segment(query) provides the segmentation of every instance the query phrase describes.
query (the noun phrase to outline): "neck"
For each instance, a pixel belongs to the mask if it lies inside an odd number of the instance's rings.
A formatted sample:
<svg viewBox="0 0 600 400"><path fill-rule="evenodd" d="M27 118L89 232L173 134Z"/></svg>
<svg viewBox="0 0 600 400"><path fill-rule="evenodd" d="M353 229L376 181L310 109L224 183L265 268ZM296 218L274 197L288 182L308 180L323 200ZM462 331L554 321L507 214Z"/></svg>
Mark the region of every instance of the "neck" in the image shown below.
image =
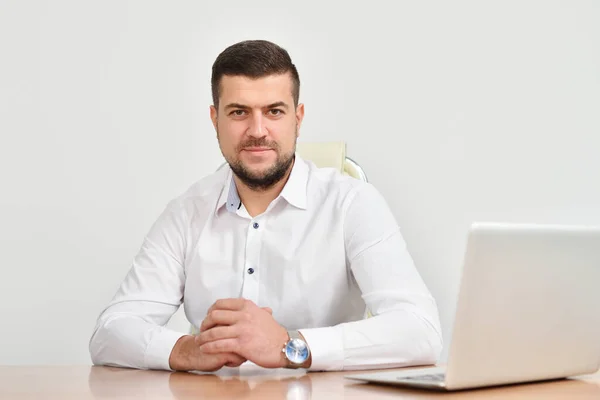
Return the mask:
<svg viewBox="0 0 600 400"><path fill-rule="evenodd" d="M295 163L295 160L294 160L281 180L271 187L264 190L256 190L252 189L245 184L234 174L233 176L240 199L251 217L254 217L265 212L271 202L280 194L288 180Z"/></svg>

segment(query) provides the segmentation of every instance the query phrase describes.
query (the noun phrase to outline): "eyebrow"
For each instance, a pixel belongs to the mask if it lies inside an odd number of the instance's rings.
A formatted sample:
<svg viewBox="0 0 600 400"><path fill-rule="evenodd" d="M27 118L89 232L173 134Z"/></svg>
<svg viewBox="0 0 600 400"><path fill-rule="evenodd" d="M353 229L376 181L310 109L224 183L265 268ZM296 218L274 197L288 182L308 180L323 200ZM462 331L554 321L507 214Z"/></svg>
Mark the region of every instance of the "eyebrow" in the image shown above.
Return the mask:
<svg viewBox="0 0 600 400"><path fill-rule="evenodd" d="M280 107L282 107L289 110L289 106L283 101L279 101L268 105L262 108L270 109ZM237 103L231 103L224 106L225 110L233 108L240 109L249 109L252 108L248 106L243 104Z"/></svg>
<svg viewBox="0 0 600 400"><path fill-rule="evenodd" d="M230 103L224 107L225 109L234 108L246 109L251 108L247 106L242 104L236 103Z"/></svg>
<svg viewBox="0 0 600 400"><path fill-rule="evenodd" d="M285 102L281 101L270 104L264 108L266 108L270 109L280 107L284 107L282 108L288 109L289 107Z"/></svg>

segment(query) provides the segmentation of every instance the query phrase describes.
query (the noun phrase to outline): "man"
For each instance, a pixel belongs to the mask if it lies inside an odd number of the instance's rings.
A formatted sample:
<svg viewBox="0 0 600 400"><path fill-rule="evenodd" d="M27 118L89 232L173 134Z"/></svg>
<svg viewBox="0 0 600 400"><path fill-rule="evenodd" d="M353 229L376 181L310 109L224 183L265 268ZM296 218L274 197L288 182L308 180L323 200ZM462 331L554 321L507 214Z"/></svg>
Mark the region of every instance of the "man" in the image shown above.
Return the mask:
<svg viewBox="0 0 600 400"><path fill-rule="evenodd" d="M171 202L148 233L132 267L111 303L101 314L89 345L94 364L150 369L215 371L225 366L236 367L247 360L266 368L286 367L325 370L381 368L436 363L442 345L437 306L415 268L394 218L384 199L373 186L330 169L321 169L295 155L295 145L304 115L304 105L299 103L299 75L286 50L268 41L245 41L226 48L216 59L212 73L213 103L209 110L222 154L229 165L191 186L189 190ZM185 335L163 327L183 302L188 320L200 330L198 335ZM367 310L372 317L363 318Z"/></svg>

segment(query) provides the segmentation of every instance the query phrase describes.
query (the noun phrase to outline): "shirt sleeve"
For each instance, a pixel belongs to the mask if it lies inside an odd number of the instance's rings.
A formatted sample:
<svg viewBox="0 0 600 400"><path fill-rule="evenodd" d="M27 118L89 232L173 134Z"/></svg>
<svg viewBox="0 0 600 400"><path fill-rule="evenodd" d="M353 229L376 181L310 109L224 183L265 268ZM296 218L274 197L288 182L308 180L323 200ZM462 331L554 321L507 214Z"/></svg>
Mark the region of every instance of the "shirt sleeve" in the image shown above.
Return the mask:
<svg viewBox="0 0 600 400"><path fill-rule="evenodd" d="M347 262L362 293L362 297L372 317L363 320L341 324L331 327L300 330L307 342L312 354L311 370L340 370L386 368L434 364L438 361L442 348L442 338L437 305L417 270L407 248L395 218L383 197L370 183L360 186L350 203L346 214L344 230Z"/></svg>
<svg viewBox="0 0 600 400"><path fill-rule="evenodd" d="M90 355L94 364L145 369L159 369L170 370L169 359L172 348L183 334L164 327L182 303L185 278L185 274L183 265L186 245L186 219L184 210L174 199L166 208L150 229L127 275L107 308L100 314L89 344Z"/></svg>

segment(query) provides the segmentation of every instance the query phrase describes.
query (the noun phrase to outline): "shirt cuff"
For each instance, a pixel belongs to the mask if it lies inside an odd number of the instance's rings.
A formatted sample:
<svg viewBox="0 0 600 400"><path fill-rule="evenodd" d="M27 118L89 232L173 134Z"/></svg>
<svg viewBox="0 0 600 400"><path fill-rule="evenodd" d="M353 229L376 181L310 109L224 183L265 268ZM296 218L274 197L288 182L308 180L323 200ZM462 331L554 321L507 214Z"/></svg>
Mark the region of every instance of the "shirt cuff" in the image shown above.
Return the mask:
<svg viewBox="0 0 600 400"><path fill-rule="evenodd" d="M170 367L169 359L173 348L176 343L181 337L186 335L186 334L174 331L161 327L160 330L154 334L147 348L145 355L145 364L148 369L155 369L173 371Z"/></svg>
<svg viewBox="0 0 600 400"><path fill-rule="evenodd" d="M344 351L342 330L338 327L326 327L324 328L300 329L299 331L305 339L310 349L312 361L308 371L336 371L343 370L344 364Z"/></svg>

